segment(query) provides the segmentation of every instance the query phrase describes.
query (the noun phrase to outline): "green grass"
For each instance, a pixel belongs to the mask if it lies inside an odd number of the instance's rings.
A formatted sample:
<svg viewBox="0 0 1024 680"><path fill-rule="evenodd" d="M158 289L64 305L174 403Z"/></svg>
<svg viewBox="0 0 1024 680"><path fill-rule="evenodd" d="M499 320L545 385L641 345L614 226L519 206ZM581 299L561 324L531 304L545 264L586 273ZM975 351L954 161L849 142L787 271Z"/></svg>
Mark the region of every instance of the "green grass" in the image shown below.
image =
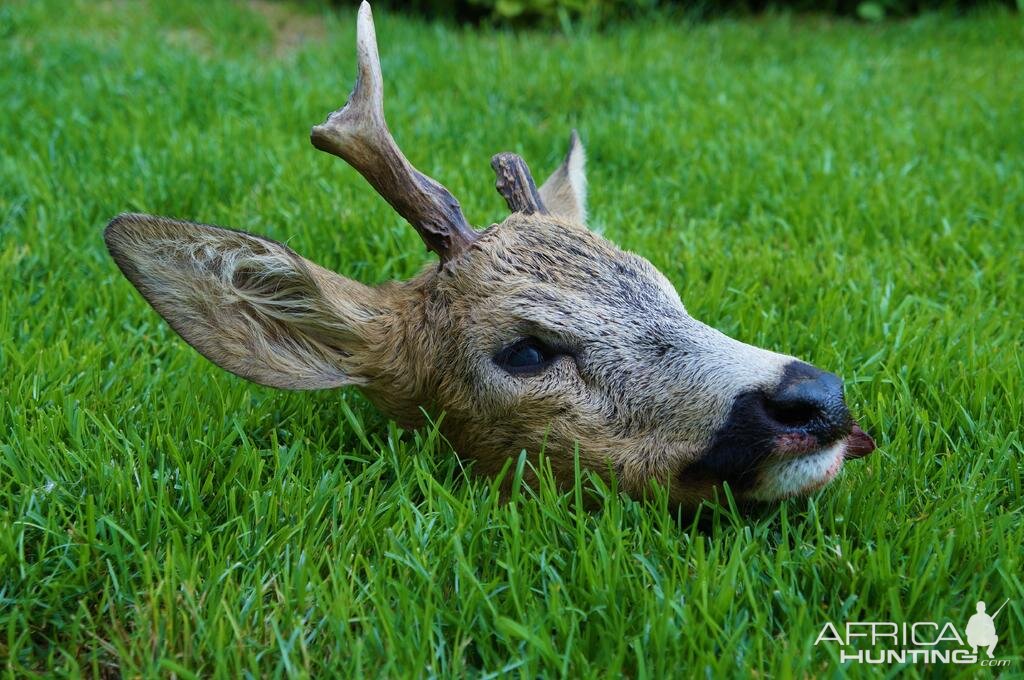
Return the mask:
<svg viewBox="0 0 1024 680"><path fill-rule="evenodd" d="M473 33L377 13L391 127L414 163L449 186L478 226L504 217L487 160L496 150L518 150L543 177L560 159L568 130L578 126L589 148L592 222L618 244L647 256L678 286L692 314L745 341L797 355L846 376L850 403L881 448L816 497L743 515L726 503L703 507L701 524L677 521L657 498L639 503L603 489L603 507L591 513L547 486L503 504L492 482L468 476L433 429L404 433L377 414L357 392L287 393L256 387L216 369L176 337L122 277L102 247L101 228L118 211L137 210L235 226L283 240L325 265L369 283L410 276L428 259L418 238L350 168L308 145L308 129L344 100L354 77L353 16L285 6L266 16L244 4L17 2L0 6L0 465L0 663L10 675L340 676L756 676L801 677L867 673L839 665L836 650L812 645L825 621L966 621L977 598L1012 601L997 623L1006 676L1024 673L1022 331L1024 188L1024 24L1008 12L871 25L782 16L694 26L642 25L601 35ZM989 669L916 666L913 673L994 675Z"/></svg>

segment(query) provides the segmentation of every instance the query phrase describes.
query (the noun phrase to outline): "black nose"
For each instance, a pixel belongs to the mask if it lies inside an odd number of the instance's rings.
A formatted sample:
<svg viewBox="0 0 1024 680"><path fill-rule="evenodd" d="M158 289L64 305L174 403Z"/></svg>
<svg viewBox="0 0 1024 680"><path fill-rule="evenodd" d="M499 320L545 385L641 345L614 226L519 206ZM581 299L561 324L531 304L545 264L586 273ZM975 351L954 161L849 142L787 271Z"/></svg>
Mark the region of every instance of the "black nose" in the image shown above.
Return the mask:
<svg viewBox="0 0 1024 680"><path fill-rule="evenodd" d="M780 432L795 432L813 435L823 444L830 443L849 433L853 422L843 397L843 384L840 377L795 360L786 366L782 379L774 391L765 395L763 404L769 423Z"/></svg>
<svg viewBox="0 0 1024 680"><path fill-rule="evenodd" d="M753 390L737 395L725 423L717 431L708 452L696 462L682 471L683 476L708 475L711 479L726 479L734 489L743 489L757 481L755 472L758 463L772 456L812 453L851 434L853 422L844 401L842 381L836 376L799 361L793 361L785 366L779 383L771 390Z"/></svg>

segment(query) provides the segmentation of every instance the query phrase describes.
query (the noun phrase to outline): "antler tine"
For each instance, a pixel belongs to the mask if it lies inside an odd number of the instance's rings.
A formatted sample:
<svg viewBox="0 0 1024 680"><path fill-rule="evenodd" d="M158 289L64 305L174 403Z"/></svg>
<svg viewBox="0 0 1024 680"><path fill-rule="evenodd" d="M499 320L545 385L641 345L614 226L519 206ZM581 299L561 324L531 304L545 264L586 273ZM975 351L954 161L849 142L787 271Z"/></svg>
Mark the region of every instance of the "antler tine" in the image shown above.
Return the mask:
<svg viewBox="0 0 1024 680"><path fill-rule="evenodd" d="M524 160L516 154L509 152L502 152L492 157L491 162L492 168L496 174L496 189L505 199L510 210L514 212L549 214L548 210L542 200L528 166Z"/></svg>
<svg viewBox="0 0 1024 680"><path fill-rule="evenodd" d="M429 249L437 253L443 262L452 258L472 244L477 235L465 219L459 203L449 191L439 183L416 170L402 153L388 130L383 111L383 82L370 3L363 1L359 9L357 23L357 48L358 72L356 84L343 108L330 114L325 122L312 128L310 141L318 149L340 157L357 170L391 206L417 230Z"/></svg>

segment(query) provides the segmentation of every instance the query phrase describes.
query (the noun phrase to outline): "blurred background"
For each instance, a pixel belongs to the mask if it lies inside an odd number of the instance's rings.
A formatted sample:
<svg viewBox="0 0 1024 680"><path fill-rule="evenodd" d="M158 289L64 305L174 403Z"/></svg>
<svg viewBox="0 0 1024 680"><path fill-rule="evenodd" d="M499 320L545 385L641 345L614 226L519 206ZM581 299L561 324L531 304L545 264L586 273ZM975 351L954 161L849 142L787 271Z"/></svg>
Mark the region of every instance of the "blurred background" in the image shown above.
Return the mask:
<svg viewBox="0 0 1024 680"><path fill-rule="evenodd" d="M770 11L813 12L852 17L870 21L911 16L921 12L938 10L964 12L980 6L997 4L1020 9L1022 0L490 0L411 0L407 2L387 2L383 6L396 10L413 12L428 17L463 22L526 26L566 26L575 21L590 26L601 26L620 21L644 17L674 15L696 19L727 15L735 16ZM350 3L334 0L335 5L342 6Z"/></svg>

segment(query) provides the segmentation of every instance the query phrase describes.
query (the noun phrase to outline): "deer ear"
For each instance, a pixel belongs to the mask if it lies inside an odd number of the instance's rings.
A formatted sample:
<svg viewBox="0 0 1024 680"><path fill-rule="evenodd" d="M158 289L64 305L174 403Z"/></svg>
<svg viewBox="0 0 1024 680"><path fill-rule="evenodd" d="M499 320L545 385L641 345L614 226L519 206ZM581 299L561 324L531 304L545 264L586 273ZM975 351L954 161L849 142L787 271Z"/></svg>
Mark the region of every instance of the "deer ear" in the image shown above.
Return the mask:
<svg viewBox="0 0 1024 680"><path fill-rule="evenodd" d="M545 206L552 214L586 224L586 181L585 170L586 154L577 132L573 130L570 136L568 152L563 162L544 183L538 191Z"/></svg>
<svg viewBox="0 0 1024 680"><path fill-rule="evenodd" d="M285 245L243 232L146 215L124 214L111 221L104 234L108 249L124 274L177 333L208 359L232 373L264 385L290 389L315 389L367 383L368 350L378 345L390 312L378 291L328 271L302 258Z"/></svg>

